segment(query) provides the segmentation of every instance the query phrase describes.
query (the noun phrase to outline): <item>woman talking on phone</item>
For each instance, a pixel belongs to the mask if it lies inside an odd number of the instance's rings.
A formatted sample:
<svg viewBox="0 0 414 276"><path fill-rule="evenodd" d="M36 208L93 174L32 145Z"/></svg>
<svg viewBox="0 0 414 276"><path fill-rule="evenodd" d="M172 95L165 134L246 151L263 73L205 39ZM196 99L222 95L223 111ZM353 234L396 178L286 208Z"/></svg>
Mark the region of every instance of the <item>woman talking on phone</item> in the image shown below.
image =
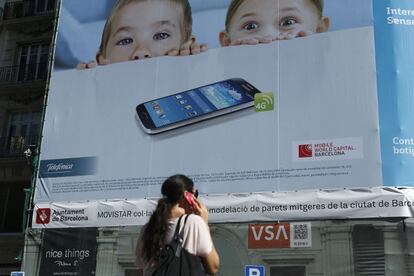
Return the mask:
<svg viewBox="0 0 414 276"><path fill-rule="evenodd" d="M173 240L176 230L181 234L182 240L182 248L191 254L199 257L201 263L204 270L204 275L214 275L218 270L220 262L218 254L214 246L210 233L208 225L208 212L204 205L197 200L198 192L194 187L193 181L189 178L183 175L173 175L165 180L161 188L161 192L163 197L159 200L156 208L148 222L144 227L137 245L137 261L144 269L144 275L151 275L156 265L155 261L157 256L162 248ZM178 223L181 229L175 229Z"/></svg>

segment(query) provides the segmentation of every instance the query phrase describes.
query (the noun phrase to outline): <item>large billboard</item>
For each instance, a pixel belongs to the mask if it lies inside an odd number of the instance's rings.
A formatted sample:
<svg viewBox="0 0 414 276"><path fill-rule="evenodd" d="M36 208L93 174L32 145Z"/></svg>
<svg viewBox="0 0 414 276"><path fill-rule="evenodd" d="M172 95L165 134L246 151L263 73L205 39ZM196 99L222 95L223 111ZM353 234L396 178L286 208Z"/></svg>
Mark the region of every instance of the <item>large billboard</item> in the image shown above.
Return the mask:
<svg viewBox="0 0 414 276"><path fill-rule="evenodd" d="M124 206L132 206L131 213L151 210L154 201L144 199L158 197L161 183L167 176L180 172L192 177L202 195L263 193L280 193L299 190L336 189L398 185L393 175L402 168L391 161L393 167L381 166L380 124L385 122L377 110L393 103L378 95L383 85L381 63L384 58L393 59L386 48L379 54L375 41L383 29L395 27L386 11L406 14L397 1L343 0L189 1L192 11L180 1L98 1L63 1L58 31L54 71L52 75L44 124L40 161L35 197L37 208L34 221L38 228L45 224L39 217L39 210L56 212L58 218L49 220L62 227L60 218L75 205L72 215L113 200ZM63 226L130 224L129 219L97 222L97 212L89 222L74 219L75 225L64 221ZM241 212L234 220L246 220L247 216ZM390 85L399 86L394 78ZM317 194L307 200L318 199ZM354 216L365 216L363 211Z"/></svg>

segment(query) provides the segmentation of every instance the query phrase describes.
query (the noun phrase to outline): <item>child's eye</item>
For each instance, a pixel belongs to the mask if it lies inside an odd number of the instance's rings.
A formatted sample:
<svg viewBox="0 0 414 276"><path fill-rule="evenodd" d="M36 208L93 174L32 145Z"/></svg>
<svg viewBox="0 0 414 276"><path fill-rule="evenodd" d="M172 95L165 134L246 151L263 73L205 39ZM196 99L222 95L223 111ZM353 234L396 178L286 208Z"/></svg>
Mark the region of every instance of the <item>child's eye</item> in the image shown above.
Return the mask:
<svg viewBox="0 0 414 276"><path fill-rule="evenodd" d="M170 37L170 34L169 34L165 32L159 32L161 33L156 33L153 37L154 40L162 40L166 39Z"/></svg>
<svg viewBox="0 0 414 276"><path fill-rule="evenodd" d="M126 38L119 40L116 44L116 45L120 45L122 46L127 45L133 43L133 39L131 38Z"/></svg>
<svg viewBox="0 0 414 276"><path fill-rule="evenodd" d="M286 18L282 19L281 23L280 25L284 27L293 25L299 22L294 18L288 17L290 18Z"/></svg>
<svg viewBox="0 0 414 276"><path fill-rule="evenodd" d="M258 28L259 28L259 24L252 22L248 22L250 23L246 23L245 26L244 24L242 28L245 30L249 31L254 30Z"/></svg>

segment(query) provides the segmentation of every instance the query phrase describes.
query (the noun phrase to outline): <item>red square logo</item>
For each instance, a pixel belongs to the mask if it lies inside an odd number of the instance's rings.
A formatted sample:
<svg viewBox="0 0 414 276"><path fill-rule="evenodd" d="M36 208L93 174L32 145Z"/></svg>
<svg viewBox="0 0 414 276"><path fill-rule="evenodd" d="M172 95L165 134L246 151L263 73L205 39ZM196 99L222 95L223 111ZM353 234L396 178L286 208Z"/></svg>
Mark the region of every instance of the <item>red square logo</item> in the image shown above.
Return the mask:
<svg viewBox="0 0 414 276"><path fill-rule="evenodd" d="M51 209L49 208L40 208L36 210L36 224L48 224L50 221Z"/></svg>
<svg viewBox="0 0 414 276"><path fill-rule="evenodd" d="M299 158L309 158L313 156L312 144L303 144L298 146L298 154Z"/></svg>

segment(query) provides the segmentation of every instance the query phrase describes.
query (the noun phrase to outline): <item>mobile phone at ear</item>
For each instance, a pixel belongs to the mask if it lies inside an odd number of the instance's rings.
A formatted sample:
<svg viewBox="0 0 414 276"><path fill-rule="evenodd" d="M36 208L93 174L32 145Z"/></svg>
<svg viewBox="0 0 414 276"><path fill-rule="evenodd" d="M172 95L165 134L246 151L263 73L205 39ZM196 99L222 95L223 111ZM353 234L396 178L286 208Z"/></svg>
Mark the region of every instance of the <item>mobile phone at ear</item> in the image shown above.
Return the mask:
<svg viewBox="0 0 414 276"><path fill-rule="evenodd" d="M136 108L136 115L144 131L149 134L155 134L192 124L247 108L252 107L254 102L254 95L261 92L246 80L239 78L233 78L178 93L139 104Z"/></svg>
<svg viewBox="0 0 414 276"><path fill-rule="evenodd" d="M194 208L195 203L194 201L195 199L193 194L187 191L184 194L185 199L188 204L191 208Z"/></svg>

